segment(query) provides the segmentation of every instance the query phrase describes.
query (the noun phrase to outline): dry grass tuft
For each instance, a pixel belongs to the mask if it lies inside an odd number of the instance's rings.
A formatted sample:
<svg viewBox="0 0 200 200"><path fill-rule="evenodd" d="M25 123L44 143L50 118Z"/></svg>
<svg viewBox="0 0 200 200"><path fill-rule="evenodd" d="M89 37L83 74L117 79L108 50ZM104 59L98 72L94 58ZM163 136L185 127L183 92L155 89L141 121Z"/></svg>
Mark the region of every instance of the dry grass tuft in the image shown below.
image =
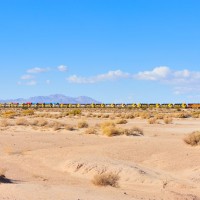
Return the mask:
<svg viewBox="0 0 200 200"><path fill-rule="evenodd" d="M88 128L85 132L85 134L97 134L97 131L95 127L92 127Z"/></svg>
<svg viewBox="0 0 200 200"><path fill-rule="evenodd" d="M128 136L139 136L144 135L143 130L137 127L134 127L130 129L124 129L124 132L123 133Z"/></svg>
<svg viewBox="0 0 200 200"><path fill-rule="evenodd" d="M167 124L171 124L173 120L171 117L167 117L165 118L164 119L164 123Z"/></svg>
<svg viewBox="0 0 200 200"><path fill-rule="evenodd" d="M34 110L23 110L22 112L22 116L23 115L27 116L28 114L28 116L33 115L34 115Z"/></svg>
<svg viewBox="0 0 200 200"><path fill-rule="evenodd" d="M157 122L157 118L153 117L153 118L148 119L148 123L151 124L156 124Z"/></svg>
<svg viewBox="0 0 200 200"><path fill-rule="evenodd" d="M48 121L44 119L39 119L38 122L38 126L42 127L48 125Z"/></svg>
<svg viewBox="0 0 200 200"><path fill-rule="evenodd" d="M195 146L200 145L200 131L196 131L190 134L184 138L184 142L192 146Z"/></svg>
<svg viewBox="0 0 200 200"><path fill-rule="evenodd" d="M125 119L120 119L116 121L116 124L127 124L129 122Z"/></svg>
<svg viewBox="0 0 200 200"><path fill-rule="evenodd" d="M11 111L7 111L3 113L2 112L2 117L5 118L13 119L14 117L18 115L17 112L10 110Z"/></svg>
<svg viewBox="0 0 200 200"><path fill-rule="evenodd" d="M73 131L77 129L72 125L70 124L66 124L65 127L66 130Z"/></svg>
<svg viewBox="0 0 200 200"><path fill-rule="evenodd" d="M120 131L122 130L116 127L111 126L107 126L102 129L103 134L109 137L113 136L122 135L123 133L123 131Z"/></svg>
<svg viewBox="0 0 200 200"><path fill-rule="evenodd" d="M3 127L7 127L11 125L9 121L7 119L3 119L2 121L1 119L0 126Z"/></svg>
<svg viewBox="0 0 200 200"><path fill-rule="evenodd" d="M86 121L81 121L79 122L78 123L78 128L88 128L89 125L88 124Z"/></svg>
<svg viewBox="0 0 200 200"><path fill-rule="evenodd" d="M24 118L18 118L16 121L16 125L24 126L28 126L29 124L28 120Z"/></svg>
<svg viewBox="0 0 200 200"><path fill-rule="evenodd" d="M118 187L119 175L111 173L103 173L105 174L95 175L92 181L94 185L101 186L107 186Z"/></svg>

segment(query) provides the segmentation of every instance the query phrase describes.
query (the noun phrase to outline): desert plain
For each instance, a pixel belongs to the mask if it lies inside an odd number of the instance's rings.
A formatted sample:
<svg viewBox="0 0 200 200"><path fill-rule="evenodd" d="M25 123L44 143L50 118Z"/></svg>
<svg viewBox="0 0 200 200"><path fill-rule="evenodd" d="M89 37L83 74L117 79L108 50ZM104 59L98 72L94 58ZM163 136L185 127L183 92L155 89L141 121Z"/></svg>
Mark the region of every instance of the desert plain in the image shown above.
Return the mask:
<svg viewBox="0 0 200 200"><path fill-rule="evenodd" d="M122 200L200 200L200 145L188 145L184 140L188 135L196 131L200 131L200 112L196 110L184 110L180 109L162 110L106 109L62 109L40 109L36 110L2 109L0 120L0 200ZM112 180L102 180L103 178Z"/></svg>

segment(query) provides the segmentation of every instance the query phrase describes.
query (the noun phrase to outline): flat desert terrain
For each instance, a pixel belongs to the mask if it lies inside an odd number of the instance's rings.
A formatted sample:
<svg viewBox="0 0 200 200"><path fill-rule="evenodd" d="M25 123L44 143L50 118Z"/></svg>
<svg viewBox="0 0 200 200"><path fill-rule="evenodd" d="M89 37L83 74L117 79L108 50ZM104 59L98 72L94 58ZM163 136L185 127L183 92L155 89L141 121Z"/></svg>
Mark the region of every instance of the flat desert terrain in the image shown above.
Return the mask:
<svg viewBox="0 0 200 200"><path fill-rule="evenodd" d="M165 124L161 116L151 123L147 116L149 111L139 111L141 112L128 110L129 115L128 117L126 110L113 111L84 110L80 113L73 115L69 113L65 115L57 110L56 112L51 110L47 111L43 110L34 112L29 115L20 111L1 111L0 140L0 200L119 200L200 200L200 145L192 146L185 143L184 138L189 134L200 129L200 117L182 117L180 114L175 117L174 113L183 113L188 111L174 111L173 116L170 112L164 115L171 115L171 121ZM106 174L108 180L111 175L111 184L102 184L96 179L100 179ZM113 134L109 135L105 133L111 131L102 126L111 127ZM126 132L131 129L133 134L120 134L122 131ZM163 113L154 112L154 117ZM139 134L135 133L136 127L139 131Z"/></svg>

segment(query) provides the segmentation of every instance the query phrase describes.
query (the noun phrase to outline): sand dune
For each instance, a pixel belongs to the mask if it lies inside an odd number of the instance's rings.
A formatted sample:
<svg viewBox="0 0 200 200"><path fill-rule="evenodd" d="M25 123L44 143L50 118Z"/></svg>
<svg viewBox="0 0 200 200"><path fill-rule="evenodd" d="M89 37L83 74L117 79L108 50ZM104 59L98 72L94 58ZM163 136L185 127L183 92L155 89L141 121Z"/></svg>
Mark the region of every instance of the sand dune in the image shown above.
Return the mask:
<svg viewBox="0 0 200 200"><path fill-rule="evenodd" d="M124 126L128 127L134 124L144 129L144 136L139 137L129 136L131 137L124 136L108 137L100 135L85 135L83 130L70 131L64 130L56 131L48 130L44 131L38 130L34 130L29 127L11 127L6 129L2 129L0 135L0 169L6 169L5 176L14 182L11 184L0 184L0 199L32 200L39 199L64 199L85 200L125 199L161 200L159 199L195 200L200 199L200 148L186 145L183 141L184 135L200 128L200 119L189 119L175 120L173 124L166 125L160 124L151 125L146 123L146 120L136 119L132 119ZM109 186L105 187L95 186L91 181L96 174L101 174L107 172L111 172L119 175L119 187L115 188ZM90 118L89 123L94 125L94 120Z"/></svg>

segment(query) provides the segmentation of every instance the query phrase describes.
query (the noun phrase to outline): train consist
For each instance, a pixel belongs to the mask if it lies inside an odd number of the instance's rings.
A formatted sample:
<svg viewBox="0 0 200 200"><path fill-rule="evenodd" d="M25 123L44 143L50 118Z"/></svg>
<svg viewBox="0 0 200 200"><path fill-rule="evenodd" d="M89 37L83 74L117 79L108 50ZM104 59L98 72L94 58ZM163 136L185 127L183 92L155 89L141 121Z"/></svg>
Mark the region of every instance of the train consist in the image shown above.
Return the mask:
<svg viewBox="0 0 200 200"><path fill-rule="evenodd" d="M157 103L147 104L140 103L136 104L137 103L127 104L102 104L96 104L92 103L90 104L76 104L58 103L33 103L30 102L26 103L0 103L0 108L144 108L142 109L149 108L181 108L185 109L187 108L196 109L200 109L200 103L188 103L190 104L182 103L178 103L174 104L170 103L161 104Z"/></svg>

